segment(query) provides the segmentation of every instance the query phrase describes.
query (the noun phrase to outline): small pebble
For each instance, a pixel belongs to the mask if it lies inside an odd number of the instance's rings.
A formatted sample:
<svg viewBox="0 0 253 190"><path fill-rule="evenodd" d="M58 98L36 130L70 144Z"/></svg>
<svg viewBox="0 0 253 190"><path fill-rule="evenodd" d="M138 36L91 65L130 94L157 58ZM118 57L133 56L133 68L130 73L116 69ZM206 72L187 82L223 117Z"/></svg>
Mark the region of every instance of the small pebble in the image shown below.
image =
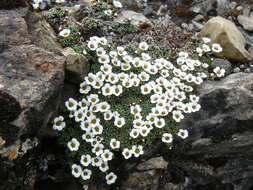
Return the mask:
<svg viewBox="0 0 253 190"><path fill-rule="evenodd" d="M250 68L246 68L248 69L245 69L246 74L247 73L251 73L251 69Z"/></svg>
<svg viewBox="0 0 253 190"><path fill-rule="evenodd" d="M239 66L241 69L245 69L247 67L245 65L241 65Z"/></svg>
<svg viewBox="0 0 253 190"><path fill-rule="evenodd" d="M240 72L240 68L239 67L235 67L237 68L234 68L233 72L236 73Z"/></svg>
<svg viewBox="0 0 253 190"><path fill-rule="evenodd" d="M243 6L239 6L235 9L238 11L242 11L243 10Z"/></svg>

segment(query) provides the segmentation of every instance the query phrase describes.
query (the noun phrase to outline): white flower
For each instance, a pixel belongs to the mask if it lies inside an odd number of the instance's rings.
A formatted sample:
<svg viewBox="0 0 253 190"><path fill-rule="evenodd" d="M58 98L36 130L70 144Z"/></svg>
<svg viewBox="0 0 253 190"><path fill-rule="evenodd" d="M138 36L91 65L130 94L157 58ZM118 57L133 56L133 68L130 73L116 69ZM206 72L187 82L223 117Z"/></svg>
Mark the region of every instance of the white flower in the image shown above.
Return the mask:
<svg viewBox="0 0 253 190"><path fill-rule="evenodd" d="M99 37L99 43L102 45L107 45L107 41L108 42L106 38L105 37L101 37L100 39Z"/></svg>
<svg viewBox="0 0 253 190"><path fill-rule="evenodd" d="M103 162L102 158L98 157L93 157L92 160L92 166L93 166L96 167L94 166L100 167Z"/></svg>
<svg viewBox="0 0 253 190"><path fill-rule="evenodd" d="M87 142L92 142L94 137L94 134L90 132L86 132L86 133L82 135L82 139L86 141Z"/></svg>
<svg viewBox="0 0 253 190"><path fill-rule="evenodd" d="M135 57L132 61L132 63L134 66L135 67L142 67L143 62L139 57Z"/></svg>
<svg viewBox="0 0 253 190"><path fill-rule="evenodd" d="M81 164L86 167L90 165L91 163L91 156L88 154L84 155L82 155L80 161Z"/></svg>
<svg viewBox="0 0 253 190"><path fill-rule="evenodd" d="M121 128L125 123L125 119L122 117L116 117L114 123L114 124L116 127Z"/></svg>
<svg viewBox="0 0 253 190"><path fill-rule="evenodd" d="M179 129L178 133L176 134L179 136L184 139L188 137L188 131L187 130Z"/></svg>
<svg viewBox="0 0 253 190"><path fill-rule="evenodd" d="M102 88L102 95L105 96L109 96L113 94L114 92L114 90L112 86L108 83L106 83Z"/></svg>
<svg viewBox="0 0 253 190"><path fill-rule="evenodd" d="M112 172L110 172L107 176L106 174L106 178L105 176L107 184L110 185L114 183L115 183L115 182L117 178L117 176Z"/></svg>
<svg viewBox="0 0 253 190"><path fill-rule="evenodd" d="M95 156L98 156L102 154L103 153L104 145L102 144L98 144L94 146L92 150L93 153L97 155Z"/></svg>
<svg viewBox="0 0 253 190"><path fill-rule="evenodd" d="M162 137L162 142L168 143L172 143L173 139L173 138L172 134L168 133L164 133Z"/></svg>
<svg viewBox="0 0 253 190"><path fill-rule="evenodd" d="M123 87L120 85L116 85L114 88L114 92L112 93L116 96L120 96L118 95L122 94L123 90Z"/></svg>
<svg viewBox="0 0 253 190"><path fill-rule="evenodd" d="M222 52L222 46L221 48L220 44L214 43L212 46L212 51L218 53Z"/></svg>
<svg viewBox="0 0 253 190"><path fill-rule="evenodd" d="M104 120L111 120L113 116L113 114L110 110L104 113Z"/></svg>
<svg viewBox="0 0 253 190"><path fill-rule="evenodd" d="M98 63L106 64L110 63L110 60L109 55L105 54L105 51L104 54L101 55L98 60L100 62Z"/></svg>
<svg viewBox="0 0 253 190"><path fill-rule="evenodd" d="M184 116L181 111L173 111L172 114L173 114L173 118L176 122L180 122L184 117Z"/></svg>
<svg viewBox="0 0 253 190"><path fill-rule="evenodd" d="M130 136L133 138L137 138L139 135L140 134L138 129L132 129L130 133Z"/></svg>
<svg viewBox="0 0 253 190"><path fill-rule="evenodd" d="M120 141L118 141L114 138L112 138L110 142L110 145L112 149L116 149L120 148Z"/></svg>
<svg viewBox="0 0 253 190"><path fill-rule="evenodd" d="M90 102L84 98L82 100L78 102L78 104L80 107L84 112L87 111L88 107L90 106Z"/></svg>
<svg viewBox="0 0 253 190"><path fill-rule="evenodd" d="M98 47L98 45L97 41L89 41L87 45L90 50L95 51Z"/></svg>
<svg viewBox="0 0 253 190"><path fill-rule="evenodd" d="M139 49L143 51L149 50L148 49L148 44L146 42L143 42L139 43Z"/></svg>
<svg viewBox="0 0 253 190"><path fill-rule="evenodd" d="M100 69L103 73L108 74L112 72L112 66L108 64L105 64L101 66ZM101 57L100 56L100 58L101 58Z"/></svg>
<svg viewBox="0 0 253 190"><path fill-rule="evenodd" d="M193 102L198 102L199 101L199 97L195 95L190 95L189 97L192 103Z"/></svg>
<svg viewBox="0 0 253 190"><path fill-rule="evenodd" d="M77 101L72 98L69 98L69 100L65 102L65 105L69 111L75 111L77 108L77 103L78 105Z"/></svg>
<svg viewBox="0 0 253 190"><path fill-rule="evenodd" d="M151 112L148 116L147 114L146 120L151 124L153 124L155 122L156 118L157 117L153 114Z"/></svg>
<svg viewBox="0 0 253 190"><path fill-rule="evenodd" d="M118 58L116 57L118 56L116 51L110 51L109 53L110 57L114 58Z"/></svg>
<svg viewBox="0 0 253 190"><path fill-rule="evenodd" d="M108 9L110 10L106 10L104 11L105 15L110 16L112 15L112 10Z"/></svg>
<svg viewBox="0 0 253 190"><path fill-rule="evenodd" d="M165 125L165 120L162 118L158 119L160 118L156 118L154 123L157 128L163 128Z"/></svg>
<svg viewBox="0 0 253 190"><path fill-rule="evenodd" d="M54 120L53 130L54 129L60 131L66 126L66 122L65 124L63 116L58 116L60 117L56 117Z"/></svg>
<svg viewBox="0 0 253 190"><path fill-rule="evenodd" d="M82 94L88 94L89 91L90 93L91 87L86 83L88 82L83 81L85 82L80 83L80 87L79 92Z"/></svg>
<svg viewBox="0 0 253 190"><path fill-rule="evenodd" d="M87 55L87 51L85 49L82 51L83 55Z"/></svg>
<svg viewBox="0 0 253 190"><path fill-rule="evenodd" d="M205 44L206 42L206 44L211 42L211 39L206 37L203 37L202 39Z"/></svg>
<svg viewBox="0 0 253 190"><path fill-rule="evenodd" d="M129 63L121 63L121 68L123 71L127 71L131 69L131 64Z"/></svg>
<svg viewBox="0 0 253 190"><path fill-rule="evenodd" d="M109 111L110 107L110 105L106 102L102 102L98 104L99 110L100 112L104 112Z"/></svg>
<svg viewBox="0 0 253 190"><path fill-rule="evenodd" d="M152 87L150 85L146 84L144 85L142 85L141 88L141 94L145 95L150 93L152 91Z"/></svg>
<svg viewBox="0 0 253 190"><path fill-rule="evenodd" d="M131 106L130 109L131 114L136 115L134 114L139 114L142 110L140 106L141 105L134 105L136 106Z"/></svg>
<svg viewBox="0 0 253 190"><path fill-rule="evenodd" d="M87 121L89 120L84 120L86 121L82 121L80 125L80 128L85 131L88 132L91 130L91 126L89 122Z"/></svg>
<svg viewBox="0 0 253 190"><path fill-rule="evenodd" d="M82 109L78 109L80 110L75 111L74 115L75 117L75 121L78 122L83 121L85 117L85 115Z"/></svg>
<svg viewBox="0 0 253 190"><path fill-rule="evenodd" d="M209 46L205 44L204 43L202 48L204 52L210 52L211 50Z"/></svg>
<svg viewBox="0 0 253 190"><path fill-rule="evenodd" d="M202 55L203 51L200 47L198 47L197 46L196 51L199 55Z"/></svg>
<svg viewBox="0 0 253 190"><path fill-rule="evenodd" d="M97 94L89 94L91 95L87 96L87 100L92 104L95 104L99 102L99 98Z"/></svg>
<svg viewBox="0 0 253 190"><path fill-rule="evenodd" d="M179 57L187 59L186 58L188 57L188 53L186 52L179 52Z"/></svg>
<svg viewBox="0 0 253 190"><path fill-rule="evenodd" d="M142 145L138 145L138 146L135 145L131 147L133 148L131 149L132 153L135 157L139 157L140 155L144 154L143 150L143 146Z"/></svg>
<svg viewBox="0 0 253 190"><path fill-rule="evenodd" d="M118 75L114 73L110 73L107 78L109 80L107 81L113 84L116 84L119 80Z"/></svg>
<svg viewBox="0 0 253 190"><path fill-rule="evenodd" d="M147 61L151 59L150 55L146 53L141 53L141 56L144 61Z"/></svg>
<svg viewBox="0 0 253 190"><path fill-rule="evenodd" d="M140 132L140 136L141 134L144 138L145 137L149 134L150 130L151 129L149 129L145 126L143 128L142 126L139 130Z"/></svg>
<svg viewBox="0 0 253 190"><path fill-rule="evenodd" d="M110 150L106 149L105 149L101 156L101 157L105 163L106 162L112 160L113 154Z"/></svg>
<svg viewBox="0 0 253 190"><path fill-rule="evenodd" d="M83 180L87 180L90 179L92 174L91 170L87 169L84 169L82 173L81 172L81 176Z"/></svg>
<svg viewBox="0 0 253 190"><path fill-rule="evenodd" d="M102 162L99 168L101 170L99 171L105 172L109 170L109 167L107 162Z"/></svg>
<svg viewBox="0 0 253 190"><path fill-rule="evenodd" d="M68 147L70 150L71 151L77 151L79 148L80 143L79 142L76 138L72 138L71 141L70 141L67 143Z"/></svg>
<svg viewBox="0 0 253 190"><path fill-rule="evenodd" d="M124 149L122 153L122 155L123 155L125 159L129 159L132 155L132 153L129 149L125 148Z"/></svg>
<svg viewBox="0 0 253 190"><path fill-rule="evenodd" d="M221 67L216 67L213 71L218 77L221 77L225 76L225 70L220 68Z"/></svg>
<svg viewBox="0 0 253 190"><path fill-rule="evenodd" d="M117 52L119 56L123 56L127 54L127 53L124 48L124 47L119 46L118 48L117 46Z"/></svg>
<svg viewBox="0 0 253 190"><path fill-rule="evenodd" d="M131 63L133 60L133 58L131 56L127 55L126 55L121 58L127 63Z"/></svg>
<svg viewBox="0 0 253 190"><path fill-rule="evenodd" d="M96 49L96 52L97 56L101 56L106 54L106 50L105 52L104 48L100 47Z"/></svg>
<svg viewBox="0 0 253 190"><path fill-rule="evenodd" d="M73 164L71 168L72 168L72 175L77 178L81 176L82 170L81 166L77 165L78 164Z"/></svg>
<svg viewBox="0 0 253 190"><path fill-rule="evenodd" d="M103 132L103 126L99 124L95 126L92 128L92 131L95 136L96 135L101 135Z"/></svg>
<svg viewBox="0 0 253 190"><path fill-rule="evenodd" d="M129 88L133 86L134 84L133 80L127 79L129 80L123 80L122 82L122 86L123 86L127 88Z"/></svg>
<svg viewBox="0 0 253 190"><path fill-rule="evenodd" d="M199 104L195 102L191 102L193 103L189 103L190 109L191 107L192 112L196 112L200 110L201 107L200 104Z"/></svg>
<svg viewBox="0 0 253 190"><path fill-rule="evenodd" d="M63 37L64 37L64 38L69 36L71 31L69 29L65 29L63 30L58 34Z"/></svg>

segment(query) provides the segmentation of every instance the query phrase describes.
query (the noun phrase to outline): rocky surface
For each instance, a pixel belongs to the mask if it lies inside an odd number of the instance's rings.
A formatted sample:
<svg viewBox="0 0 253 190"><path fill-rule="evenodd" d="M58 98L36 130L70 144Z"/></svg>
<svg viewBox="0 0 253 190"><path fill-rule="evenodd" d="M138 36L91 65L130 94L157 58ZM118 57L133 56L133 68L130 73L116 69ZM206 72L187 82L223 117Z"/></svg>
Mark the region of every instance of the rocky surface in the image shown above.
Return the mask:
<svg viewBox="0 0 253 190"><path fill-rule="evenodd" d="M58 103L56 101L60 93L59 89L61 89L63 85L64 75L64 67L65 61L64 57L53 54L33 44L32 43L27 30L27 26L24 17L26 13L26 8L14 11L1 11L0 15L2 47L0 57L1 66L0 75L0 82L1 100L3 104L9 104L9 100L13 106L8 108L1 107L1 135L6 141L6 143L10 144L18 140L21 135L28 134L37 134L41 128L45 127L51 115Z"/></svg>
<svg viewBox="0 0 253 190"><path fill-rule="evenodd" d="M243 36L240 31L236 28L235 24L228 20L218 16L211 19L205 24L200 34L201 37L207 37L211 39L213 44L214 43L219 43L223 48L223 50L219 55L235 61L243 61L252 60L252 58L248 51L245 49L246 43L246 42Z"/></svg>
<svg viewBox="0 0 253 190"><path fill-rule="evenodd" d="M231 4L224 0L196 1L189 3L190 1L185 0L179 2L185 6L180 11L199 6L208 3L212 3L205 7L200 7L198 16L193 15L191 20L184 20L187 25L186 30L191 26L193 31L201 30L215 41L221 43L226 53L222 59L214 58L213 65L226 69L226 78L216 81L205 82L197 91L201 98L202 110L187 117L178 127L189 129L190 137L184 141L176 139L174 147L170 150L159 142L153 144L142 159L126 161L119 157L115 164L119 178L117 183L110 187L106 186L99 180L89 185L89 189L98 190L120 189L125 190L247 190L253 189L253 132L252 128L253 120L253 65L250 54L253 42L251 38L252 33L239 26L239 31L235 26L238 14L250 17L252 12L245 10L245 6L239 2ZM75 97L78 90L78 83L87 71L87 63L84 56L73 52L73 49L63 49L57 42L57 35L40 13L28 12L26 8L16 10L0 10L0 105L0 153L2 157L0 161L0 190L43 190L50 189L73 190L85 189L71 177L63 157L64 149L58 145L54 134L50 128L44 129L51 115L56 111L61 100L61 105L70 97ZM163 17L151 28L157 32L156 38L160 38L161 43L173 49L183 46L189 39L182 29L174 24L168 15ZM167 14L171 11L161 3L171 3L176 8L176 1L160 1L153 4L147 9L147 4L140 0L125 2L129 9L136 5L135 10L140 13L132 19L140 20L153 21L153 16ZM207 20L215 15L225 13L228 9L235 10L235 16L227 17L230 21L219 18L207 29L208 22L202 30L198 24L204 25ZM153 31L143 30L136 41L152 37ZM66 79L64 87L63 99L59 98L64 79ZM65 58L67 63L66 77L64 77L64 66ZM146 17L141 14L140 7L146 10ZM168 39L161 28L167 31ZM221 26L221 32L217 31L217 26ZM68 70L72 71L72 75L68 75ZM130 37L123 36L127 41ZM240 61L246 61L243 65ZM165 37L170 41L165 41Z"/></svg>

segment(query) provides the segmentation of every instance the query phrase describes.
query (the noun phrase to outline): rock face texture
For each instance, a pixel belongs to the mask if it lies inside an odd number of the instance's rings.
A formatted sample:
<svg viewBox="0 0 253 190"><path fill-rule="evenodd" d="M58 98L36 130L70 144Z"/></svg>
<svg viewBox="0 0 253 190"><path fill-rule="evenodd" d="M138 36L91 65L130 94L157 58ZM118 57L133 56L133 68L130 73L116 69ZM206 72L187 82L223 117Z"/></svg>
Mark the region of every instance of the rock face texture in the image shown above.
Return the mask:
<svg viewBox="0 0 253 190"><path fill-rule="evenodd" d="M64 67L65 61L64 57L53 54L33 44L28 33L27 25L23 17L27 14L27 9L20 9L18 10L1 10L0 13L0 69L0 101L2 106L0 108L0 135L9 145L19 140L20 136L31 134L35 135L46 125L52 113L57 105L57 100L59 97L59 89L62 89L64 78Z"/></svg>
<svg viewBox="0 0 253 190"><path fill-rule="evenodd" d="M200 36L205 37L209 37L212 41L214 43L218 43L222 46L224 51L220 53L220 55L232 60L239 61L253 60L252 59L252 58L248 51L245 48L246 42L243 36L240 31L236 28L235 24L230 21L219 16L211 19L205 24L201 32L200 31Z"/></svg>

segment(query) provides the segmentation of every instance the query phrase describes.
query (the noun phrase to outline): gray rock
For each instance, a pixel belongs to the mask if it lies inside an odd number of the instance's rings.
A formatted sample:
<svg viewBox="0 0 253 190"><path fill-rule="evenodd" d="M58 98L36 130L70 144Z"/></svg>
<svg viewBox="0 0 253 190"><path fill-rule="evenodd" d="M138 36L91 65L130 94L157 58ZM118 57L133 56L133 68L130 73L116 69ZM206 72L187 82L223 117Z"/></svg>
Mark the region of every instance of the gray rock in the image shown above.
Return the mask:
<svg viewBox="0 0 253 190"><path fill-rule="evenodd" d="M240 72L242 70L238 67L237 67L233 69L233 72L236 73Z"/></svg>
<svg viewBox="0 0 253 190"><path fill-rule="evenodd" d="M163 158L164 157L155 157L157 158L152 158L146 161L147 162L140 163L137 167L138 170L144 170L159 169L166 169L168 165L168 161L167 163Z"/></svg>
<svg viewBox="0 0 253 190"><path fill-rule="evenodd" d="M142 24L149 25L151 25L151 21L146 17L143 14L139 13L129 10L125 10L120 13L119 14L114 20L115 21L120 23L124 23L129 20L132 25L138 26Z"/></svg>
<svg viewBox="0 0 253 190"><path fill-rule="evenodd" d="M246 41L246 44L252 46L253 46L253 36L248 33L250 32L245 31L242 27L238 27L238 28L244 37Z"/></svg>
<svg viewBox="0 0 253 190"><path fill-rule="evenodd" d="M218 67L225 69L226 72L225 73L226 76L230 74L231 74L232 70L232 65L229 61L225 59L215 58L213 61L212 66L213 68Z"/></svg>
<svg viewBox="0 0 253 190"><path fill-rule="evenodd" d="M248 17L250 16L250 8L247 7L243 9L243 16Z"/></svg>
<svg viewBox="0 0 253 190"><path fill-rule="evenodd" d="M201 31L203 27L203 25L193 20L192 21L193 26L194 24L194 29L197 31Z"/></svg>
<svg viewBox="0 0 253 190"><path fill-rule="evenodd" d="M68 47L68 48L63 49L62 53L66 58L66 77L65 77L68 82L71 82L75 84L79 84L83 81L85 76L88 74L90 67L89 63L87 59L84 55L77 53L71 48Z"/></svg>
<svg viewBox="0 0 253 190"><path fill-rule="evenodd" d="M46 126L51 115L55 112L59 102L60 91L63 86L64 78L64 72L65 58L50 52L33 44L27 29L27 24L24 19L27 9L17 9L19 10L0 11L0 36L4 37L6 41L6 46L0 54L0 100L3 106L0 109L0 131L2 138L6 140L6 144L10 145L16 142L20 142L19 139L21 135L33 135L38 134Z"/></svg>
<svg viewBox="0 0 253 190"><path fill-rule="evenodd" d="M218 13L222 13L229 8L229 1L227 0L207 0L203 1L197 1L192 3L194 4L190 7L190 11L191 11L198 14L206 15L212 10L217 10Z"/></svg>
<svg viewBox="0 0 253 190"><path fill-rule="evenodd" d="M253 20L248 17L241 15L240 14L237 18L238 22L242 25L245 30L249 31L253 31Z"/></svg>

